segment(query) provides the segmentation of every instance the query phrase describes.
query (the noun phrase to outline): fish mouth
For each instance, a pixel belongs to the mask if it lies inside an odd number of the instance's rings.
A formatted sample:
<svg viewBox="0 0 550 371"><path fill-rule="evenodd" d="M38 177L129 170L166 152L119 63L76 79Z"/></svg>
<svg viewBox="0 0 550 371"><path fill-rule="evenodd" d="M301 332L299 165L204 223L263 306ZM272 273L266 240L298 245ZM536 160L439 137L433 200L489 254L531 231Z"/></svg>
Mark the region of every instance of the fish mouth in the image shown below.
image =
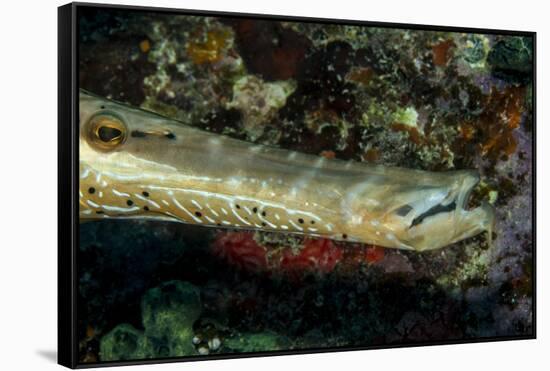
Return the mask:
<svg viewBox="0 0 550 371"><path fill-rule="evenodd" d="M468 212L468 202L471 194L474 188L479 182L479 176L474 172L464 170L453 184L446 188L437 188L427 193L426 197L415 201L399 208L396 212L408 220L408 229L413 229L418 227L436 217L440 217L444 215L450 216L454 216L457 221L461 218L463 214Z"/></svg>
<svg viewBox="0 0 550 371"><path fill-rule="evenodd" d="M468 208L468 202L472 191L479 182L479 177L476 172L465 171L461 173L455 173L456 178L447 187L440 187L425 191L415 198L415 202L409 202L406 208L402 206L398 212L404 213L404 209L409 209L403 220L406 236L403 241L405 246L409 246L415 250L420 251L436 249L483 232L489 232L488 242L490 247L492 241L492 234L495 224L495 215L493 207L487 203L482 203L482 205L474 208Z"/></svg>

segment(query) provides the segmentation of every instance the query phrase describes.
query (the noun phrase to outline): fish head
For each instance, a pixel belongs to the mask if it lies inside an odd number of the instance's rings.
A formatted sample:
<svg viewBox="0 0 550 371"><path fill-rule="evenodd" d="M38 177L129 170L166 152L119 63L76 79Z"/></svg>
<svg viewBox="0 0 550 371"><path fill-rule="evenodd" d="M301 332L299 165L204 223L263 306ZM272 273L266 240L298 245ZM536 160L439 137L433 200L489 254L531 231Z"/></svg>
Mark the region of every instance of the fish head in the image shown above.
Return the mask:
<svg viewBox="0 0 550 371"><path fill-rule="evenodd" d="M479 181L479 175L474 171L466 170L427 174L413 171L409 172L404 170L400 179L386 179L383 187L372 187L367 189L366 193L355 198L350 212L361 217L349 217L353 225L347 227L352 231L351 235L359 240L368 241L378 245L417 251L437 249L485 231L492 232L495 218L492 206L484 204L471 210L467 208L470 193ZM369 206L360 200L369 200Z"/></svg>
<svg viewBox="0 0 550 371"><path fill-rule="evenodd" d="M162 203L162 194L150 192L151 187L169 188L178 182L182 173L192 177L195 170L186 168L187 164L196 163L201 160L195 157L202 152L197 149L198 143L204 143L203 134L198 130L175 120L169 119L153 113L99 97L81 90L79 106L79 146L81 219L91 219L109 217L146 217L150 219L171 219Z"/></svg>

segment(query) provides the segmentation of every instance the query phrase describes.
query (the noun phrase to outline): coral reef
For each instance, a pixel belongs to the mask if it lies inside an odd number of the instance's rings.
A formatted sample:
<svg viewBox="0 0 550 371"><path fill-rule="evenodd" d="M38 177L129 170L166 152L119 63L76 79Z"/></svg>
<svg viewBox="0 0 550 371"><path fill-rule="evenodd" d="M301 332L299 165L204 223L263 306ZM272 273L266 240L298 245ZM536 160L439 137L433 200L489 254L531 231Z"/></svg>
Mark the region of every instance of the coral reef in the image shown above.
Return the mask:
<svg viewBox="0 0 550 371"><path fill-rule="evenodd" d="M533 134L532 73L533 45L531 37L336 25L293 22L91 10L80 15L80 86L92 92L142 107L203 129L259 143L332 158L435 171L475 168L482 178L471 196L471 206L487 201L497 208L497 221L492 245L481 235L436 251L418 253L276 233L208 229L179 224L132 221L106 221L82 224L78 257L80 361L85 362L221 353L396 344L533 335Z"/></svg>

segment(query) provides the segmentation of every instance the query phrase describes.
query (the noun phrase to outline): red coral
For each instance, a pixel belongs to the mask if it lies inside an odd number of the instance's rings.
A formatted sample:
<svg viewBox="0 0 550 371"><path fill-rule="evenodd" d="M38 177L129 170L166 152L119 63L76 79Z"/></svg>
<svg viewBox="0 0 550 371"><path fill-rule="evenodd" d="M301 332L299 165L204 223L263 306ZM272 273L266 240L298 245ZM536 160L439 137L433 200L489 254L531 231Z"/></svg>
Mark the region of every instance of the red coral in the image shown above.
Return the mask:
<svg viewBox="0 0 550 371"><path fill-rule="evenodd" d="M366 261L369 263L374 263L378 262L384 258L385 252L384 248L375 246L371 246L373 247L367 247L366 250Z"/></svg>
<svg viewBox="0 0 550 371"><path fill-rule="evenodd" d="M305 239L304 246L296 256L289 248L285 250L280 261L280 268L285 271L289 272L302 271L316 271L326 273L333 271L337 263L342 259L343 253L341 248L335 245L333 241L326 239Z"/></svg>
<svg viewBox="0 0 550 371"><path fill-rule="evenodd" d="M228 232L218 234L213 244L213 250L214 254L241 269L254 272L266 271L267 265L266 250L253 239L253 233L249 232Z"/></svg>
<svg viewBox="0 0 550 371"><path fill-rule="evenodd" d="M271 273L277 271L284 274L288 277L298 279L303 273L314 272L324 274L332 272L339 263L345 271L356 269L358 265L366 263L373 264L381 261L384 257L384 248L370 245L358 245L347 249L328 239L305 239L302 248L297 252L286 246L271 252L269 260L266 248L257 243L253 238L254 232L223 232L218 234L213 243L213 250L214 254L232 265L250 272L266 272Z"/></svg>
<svg viewBox="0 0 550 371"><path fill-rule="evenodd" d="M451 58L452 54L451 52L453 47L456 46L452 40L446 40L432 46L432 53L433 51L432 57L434 65L439 66L446 66Z"/></svg>

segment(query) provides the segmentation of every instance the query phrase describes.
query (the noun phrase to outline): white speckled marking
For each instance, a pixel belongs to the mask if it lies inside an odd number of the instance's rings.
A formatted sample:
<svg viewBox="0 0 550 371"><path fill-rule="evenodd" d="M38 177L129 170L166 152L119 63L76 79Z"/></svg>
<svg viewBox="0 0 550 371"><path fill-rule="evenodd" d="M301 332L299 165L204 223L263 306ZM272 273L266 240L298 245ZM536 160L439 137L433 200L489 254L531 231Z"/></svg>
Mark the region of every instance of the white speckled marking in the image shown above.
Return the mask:
<svg viewBox="0 0 550 371"><path fill-rule="evenodd" d="M202 224L203 222L203 221L190 212L174 198L172 198L172 200L176 206L182 210L191 217L194 221Z"/></svg>
<svg viewBox="0 0 550 371"><path fill-rule="evenodd" d="M111 189L114 194L120 197L130 197L130 194L122 192L119 191L113 188Z"/></svg>
<svg viewBox="0 0 550 371"><path fill-rule="evenodd" d="M159 204L152 200L141 195L137 193L134 193L135 196L141 200L142 200L149 203L150 204L159 209L161 208Z"/></svg>
<svg viewBox="0 0 550 371"><path fill-rule="evenodd" d="M101 206L99 205L94 202L90 200L86 200L86 201L89 205L93 207L98 208Z"/></svg>
<svg viewBox="0 0 550 371"><path fill-rule="evenodd" d="M210 212L216 216L217 217L219 217L219 215L207 202L206 206Z"/></svg>
<svg viewBox="0 0 550 371"><path fill-rule="evenodd" d="M250 225L252 224L242 218L238 213L237 214L233 208L231 208L232 213L238 218L236 219L238 219L246 225Z"/></svg>
<svg viewBox="0 0 550 371"><path fill-rule="evenodd" d="M140 208L136 206L129 208L123 208L115 206L107 205L101 205L102 208L109 211L126 212L131 212L139 210Z"/></svg>
<svg viewBox="0 0 550 371"><path fill-rule="evenodd" d="M293 220L290 219L288 220L291 225L295 228L300 231L303 231L303 228L296 224L296 222L295 224Z"/></svg>
<svg viewBox="0 0 550 371"><path fill-rule="evenodd" d="M80 179L84 179L88 177L90 173L90 169L89 168L85 168L80 174Z"/></svg>
<svg viewBox="0 0 550 371"><path fill-rule="evenodd" d="M273 228L277 228L276 225L273 224L264 218L261 214L263 210L260 210L258 215L261 221L263 221L265 223L269 226Z"/></svg>

